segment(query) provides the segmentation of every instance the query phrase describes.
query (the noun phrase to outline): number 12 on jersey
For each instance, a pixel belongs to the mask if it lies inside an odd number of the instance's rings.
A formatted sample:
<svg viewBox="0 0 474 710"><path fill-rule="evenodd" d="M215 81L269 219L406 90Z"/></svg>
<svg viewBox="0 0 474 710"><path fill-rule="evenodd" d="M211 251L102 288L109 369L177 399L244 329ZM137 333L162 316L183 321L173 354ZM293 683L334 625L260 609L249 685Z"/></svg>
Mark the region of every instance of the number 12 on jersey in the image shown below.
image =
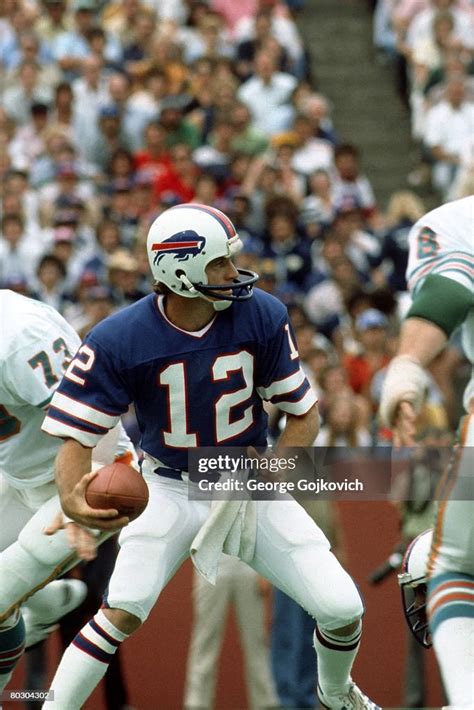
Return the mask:
<svg viewBox="0 0 474 710"><path fill-rule="evenodd" d="M254 357L245 350L238 353L218 356L212 365L211 382L216 382L229 379L231 373L240 372L245 384L240 388L232 392L222 393L214 403L214 426L216 443L222 443L241 434L253 424L253 405L249 405L238 419L231 421L231 412L233 408L246 402L252 395L253 385ZM199 446L198 434L189 431L189 406L199 406L197 402L189 403L187 383L187 366L185 362L177 362L167 366L159 373L159 384L167 388L169 428L163 432L165 445L176 448L186 448Z"/></svg>

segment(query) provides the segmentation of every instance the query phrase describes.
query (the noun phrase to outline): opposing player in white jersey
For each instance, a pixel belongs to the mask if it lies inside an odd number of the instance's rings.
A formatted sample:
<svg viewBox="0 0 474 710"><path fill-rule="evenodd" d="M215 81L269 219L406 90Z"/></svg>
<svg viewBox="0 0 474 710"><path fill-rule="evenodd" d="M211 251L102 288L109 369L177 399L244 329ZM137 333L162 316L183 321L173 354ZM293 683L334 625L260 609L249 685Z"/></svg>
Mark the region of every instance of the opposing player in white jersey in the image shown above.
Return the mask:
<svg viewBox="0 0 474 710"><path fill-rule="evenodd" d="M24 649L44 638L57 620L77 606L85 598L86 586L78 580L52 580L76 562L79 558L90 559L94 556L95 541L92 534L73 523L49 538L43 531L61 511L54 479L54 462L60 443L42 432L41 425L51 398L70 360L80 345L79 336L52 307L6 290L0 291L0 589L0 690L5 687ZM106 464L122 453L130 461L133 447L121 427L111 434L95 457L98 463ZM75 540L76 552L69 545ZM19 605L27 600L21 611Z"/></svg>
<svg viewBox="0 0 474 710"><path fill-rule="evenodd" d="M423 402L426 385L425 370L446 344L452 332L461 324L463 344L467 356L474 364L474 197L470 196L444 205L428 213L415 224L409 235L410 254L407 278L413 297L413 304L402 326L398 354L389 367L383 388L380 411L385 421L394 427L394 443L409 446L414 444L417 415ZM466 414L460 425L460 443L443 485L428 567L429 580L428 615L433 642L451 707L474 707L474 507L473 498L474 476L474 375L471 370L471 378L464 393L463 403Z"/></svg>
<svg viewBox="0 0 474 710"><path fill-rule="evenodd" d="M145 457L142 468L151 496L143 514L120 534L120 549L102 609L88 622L66 650L52 683L55 699L44 706L51 710L74 710L82 706L104 674L119 645L146 620L162 590L186 558L198 533L210 526L212 544L222 538L222 527L214 528L210 500L188 499L188 450L198 446L266 447L267 419L262 400L271 401L288 415L278 446L310 446L318 429L316 398L302 370L285 306L271 295L252 287L258 276L233 265L232 258L243 245L227 215L209 206L183 203L160 214L149 230L147 249L157 291L107 319L93 329L69 367L52 400L43 428L54 436L67 438L57 457L56 472L64 512L81 524L102 527L101 516L90 509L77 487L90 470L90 449L133 401L142 436L141 444ZM333 710L376 710L376 706L357 687L349 675L360 644L363 605L355 584L336 559L324 534L294 499L281 501L255 500L251 553L243 556L251 567L294 598L316 619L315 646L318 657L319 697L324 706ZM160 707L160 700L154 697L153 707Z"/></svg>

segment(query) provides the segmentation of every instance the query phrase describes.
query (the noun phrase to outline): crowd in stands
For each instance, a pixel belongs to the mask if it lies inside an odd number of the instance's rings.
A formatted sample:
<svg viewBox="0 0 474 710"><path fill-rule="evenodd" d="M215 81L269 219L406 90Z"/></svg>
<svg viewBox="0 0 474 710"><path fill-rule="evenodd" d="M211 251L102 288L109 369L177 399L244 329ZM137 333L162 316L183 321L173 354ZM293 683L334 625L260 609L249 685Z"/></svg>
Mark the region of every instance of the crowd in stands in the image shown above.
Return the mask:
<svg viewBox="0 0 474 710"><path fill-rule="evenodd" d="M230 215L245 245L237 263L261 274L259 285L285 302L290 308L303 365L319 394L324 421L319 441L326 443L365 444L388 439L375 420L383 370L394 351L399 318L407 308L405 273L409 227L427 210L413 192L395 192L385 212L377 205L372 185L361 172L359 148L334 131L329 100L316 90L309 54L294 19L304 3L294 0L126 0L4 0L0 18L0 163L1 191L0 285L37 298L57 308L81 335L114 310L131 304L152 290L145 245L149 225L162 210L181 202L193 201L218 207ZM466 0L380 0L376 8L376 46L407 61L414 131L429 155L440 198L461 194L472 166L472 52L474 33L470 31L472 9ZM457 349L437 369L430 398L433 410L430 422L443 427L454 421L454 413L441 404L450 399L452 371L463 358Z"/></svg>
<svg viewBox="0 0 474 710"><path fill-rule="evenodd" d="M378 0L375 11L374 34L375 44L382 54L392 58L397 68L398 85L411 113L413 138L420 144L422 153L422 172L413 176L414 184L429 180L444 199L453 199L459 190L474 193L474 8L471 0Z"/></svg>

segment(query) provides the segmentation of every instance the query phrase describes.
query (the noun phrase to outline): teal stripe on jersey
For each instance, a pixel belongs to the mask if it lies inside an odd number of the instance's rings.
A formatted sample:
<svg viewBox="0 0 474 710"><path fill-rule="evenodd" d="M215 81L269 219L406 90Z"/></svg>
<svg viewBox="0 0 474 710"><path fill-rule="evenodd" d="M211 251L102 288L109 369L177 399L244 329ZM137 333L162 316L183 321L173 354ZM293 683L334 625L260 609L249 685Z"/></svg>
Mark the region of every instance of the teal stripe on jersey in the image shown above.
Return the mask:
<svg viewBox="0 0 474 710"><path fill-rule="evenodd" d="M435 257L425 261L408 274L408 280L411 281L416 278L423 269L426 269L426 273L432 273L442 266L449 264L455 265L457 264L466 266L471 269L474 269L474 259L467 254L460 257L451 254L443 257Z"/></svg>
<svg viewBox="0 0 474 710"><path fill-rule="evenodd" d="M413 269L409 276L411 277L418 272L418 271L434 262L441 263L447 260L456 261L465 261L468 265L473 266L474 262L474 258L471 254L464 252L450 252L442 255L436 255L427 259L423 259L421 263Z"/></svg>

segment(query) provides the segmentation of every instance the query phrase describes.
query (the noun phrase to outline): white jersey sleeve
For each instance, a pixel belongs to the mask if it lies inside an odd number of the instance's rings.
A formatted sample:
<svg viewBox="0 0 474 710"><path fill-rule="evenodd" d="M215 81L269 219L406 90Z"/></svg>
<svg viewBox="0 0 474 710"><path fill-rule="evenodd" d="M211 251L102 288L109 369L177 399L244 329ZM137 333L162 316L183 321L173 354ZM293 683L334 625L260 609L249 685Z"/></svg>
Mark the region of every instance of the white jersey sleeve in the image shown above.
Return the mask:
<svg viewBox="0 0 474 710"><path fill-rule="evenodd" d="M46 408L70 360L80 345L80 338L64 319L51 307L7 290L0 290L0 327L2 334L0 345L0 471L12 485L19 487L36 486L53 478L54 457L61 442L46 435L40 429Z"/></svg>
<svg viewBox="0 0 474 710"><path fill-rule="evenodd" d="M407 281L410 292L414 295L429 274L438 274L453 280L472 291L474 282L474 195L448 203L429 212L414 225L409 234L409 259L407 271Z"/></svg>

